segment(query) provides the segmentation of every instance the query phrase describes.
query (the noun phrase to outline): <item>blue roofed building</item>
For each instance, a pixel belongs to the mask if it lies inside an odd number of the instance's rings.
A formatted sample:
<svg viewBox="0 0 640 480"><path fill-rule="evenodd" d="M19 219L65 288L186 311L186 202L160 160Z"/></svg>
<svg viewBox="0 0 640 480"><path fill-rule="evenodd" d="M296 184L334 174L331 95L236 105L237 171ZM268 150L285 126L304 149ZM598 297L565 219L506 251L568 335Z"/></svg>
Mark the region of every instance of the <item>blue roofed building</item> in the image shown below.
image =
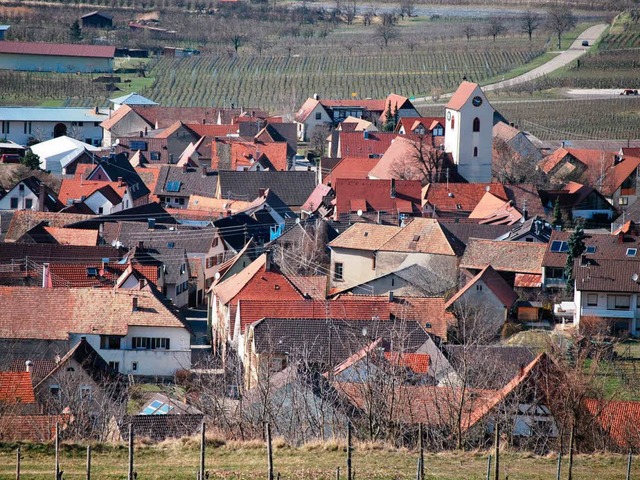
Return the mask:
<svg viewBox="0 0 640 480"><path fill-rule="evenodd" d="M30 143L37 143L66 135L95 146L101 146L103 133L101 122L108 118L108 113L97 108L17 107L0 107L0 140L5 141L11 141L24 146Z"/></svg>

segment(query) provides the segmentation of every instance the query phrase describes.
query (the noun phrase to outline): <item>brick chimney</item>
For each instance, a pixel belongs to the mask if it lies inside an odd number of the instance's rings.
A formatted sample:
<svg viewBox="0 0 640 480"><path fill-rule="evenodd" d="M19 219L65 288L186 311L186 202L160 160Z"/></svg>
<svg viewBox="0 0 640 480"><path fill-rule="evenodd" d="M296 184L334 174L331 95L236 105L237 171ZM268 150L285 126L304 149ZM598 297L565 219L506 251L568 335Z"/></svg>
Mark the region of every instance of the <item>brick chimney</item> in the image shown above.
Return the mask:
<svg viewBox="0 0 640 480"><path fill-rule="evenodd" d="M25 370L27 373L31 373L33 368L33 363L31 360L27 360L25 363Z"/></svg>

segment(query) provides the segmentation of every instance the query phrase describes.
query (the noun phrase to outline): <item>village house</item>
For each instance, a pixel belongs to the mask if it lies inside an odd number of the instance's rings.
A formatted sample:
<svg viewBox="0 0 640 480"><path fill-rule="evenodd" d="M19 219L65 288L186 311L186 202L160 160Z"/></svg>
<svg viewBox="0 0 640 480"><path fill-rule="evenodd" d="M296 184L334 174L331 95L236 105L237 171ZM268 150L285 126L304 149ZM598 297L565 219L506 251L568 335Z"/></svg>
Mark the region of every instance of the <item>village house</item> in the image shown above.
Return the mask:
<svg viewBox="0 0 640 480"><path fill-rule="evenodd" d="M53 351L63 355L84 338L113 369L124 374L151 376L173 376L178 370L191 368L190 334L180 315L166 304L152 287L148 285L139 290L76 288L47 289L26 287L0 287L3 302L0 341L9 356L15 351L24 359L24 352L35 348L38 352Z"/></svg>
<svg viewBox="0 0 640 480"><path fill-rule="evenodd" d="M57 212L63 207L55 196L54 192L35 176L31 176L15 184L10 190L0 197L0 210L30 210L48 212Z"/></svg>
<svg viewBox="0 0 640 480"><path fill-rule="evenodd" d="M11 141L23 146L27 145L35 141L42 142L67 135L71 135L83 139L84 143L95 146L100 146L102 142L102 130L100 123L107 118L107 114L97 108L59 107L18 107L2 106L0 110L0 132L6 141Z"/></svg>
<svg viewBox="0 0 640 480"><path fill-rule="evenodd" d="M87 73L112 73L115 53L115 46L106 46L75 44L60 44L33 42L1 41L0 46L0 69L7 70L70 73L78 72Z"/></svg>
<svg viewBox="0 0 640 480"><path fill-rule="evenodd" d="M113 28L113 17L110 13L103 11L97 10L81 16L81 23L83 28L87 27L92 28Z"/></svg>

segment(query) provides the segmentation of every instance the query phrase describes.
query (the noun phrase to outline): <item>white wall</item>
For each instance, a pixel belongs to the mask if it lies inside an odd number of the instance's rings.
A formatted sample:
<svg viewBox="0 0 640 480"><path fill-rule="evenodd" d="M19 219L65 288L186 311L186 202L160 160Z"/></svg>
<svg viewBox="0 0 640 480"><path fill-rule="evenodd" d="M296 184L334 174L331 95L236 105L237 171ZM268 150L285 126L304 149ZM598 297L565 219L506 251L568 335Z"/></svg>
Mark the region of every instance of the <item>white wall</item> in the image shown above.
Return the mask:
<svg viewBox="0 0 640 480"><path fill-rule="evenodd" d="M34 71L68 73L83 72L113 72L113 58L101 58L42 55L12 54L2 53L0 56L0 69L8 70Z"/></svg>
<svg viewBox="0 0 640 480"><path fill-rule="evenodd" d="M24 146L33 138L43 141L49 140L54 138L54 130L55 126L61 123L65 125L67 130L67 135L77 137L81 141L98 146L102 144L103 132L100 126L100 121L84 121L82 126L78 125L79 122L70 122L64 121L59 122L37 121L28 121L25 129L25 121L4 121L5 128L3 133L0 133L0 138L7 139ZM3 121L1 117L0 121Z"/></svg>
<svg viewBox="0 0 640 480"><path fill-rule="evenodd" d="M0 210L22 210L27 209L26 202L29 198L32 202L32 209L37 210L38 208L38 195L33 193L30 189L25 186L23 191L19 191L19 185L17 185L0 200ZM11 208L11 199L15 197L18 201L17 208Z"/></svg>
<svg viewBox="0 0 640 480"><path fill-rule="evenodd" d="M369 251L340 248L335 247L331 249L331 272L330 283L331 287L341 288L362 283L372 279L376 276L375 270L373 267L373 252ZM337 281L334 279L335 263L343 263L343 281Z"/></svg>
<svg viewBox="0 0 640 480"><path fill-rule="evenodd" d="M329 124L333 124L333 119L327 114L325 109L319 103L312 111L304 122L303 124L299 124L298 134L299 140L308 141L311 137L316 126L321 125ZM321 117L318 121L316 118L316 113L320 113Z"/></svg>
<svg viewBox="0 0 640 480"><path fill-rule="evenodd" d="M149 327L142 327L130 326L128 333L122 340L120 350L108 350L100 348L100 335L88 335L74 334L70 335L72 346L80 341L80 336L86 336L88 343L108 362L119 362L119 373L146 376L173 376L178 370L191 368L190 334L185 328ZM133 337L170 338L170 350L132 350ZM132 362L138 362L137 372L132 370Z"/></svg>
<svg viewBox="0 0 640 480"><path fill-rule="evenodd" d="M114 206L101 192L96 192L86 198L85 203L94 213L99 214L111 214ZM102 211L99 209L102 208Z"/></svg>

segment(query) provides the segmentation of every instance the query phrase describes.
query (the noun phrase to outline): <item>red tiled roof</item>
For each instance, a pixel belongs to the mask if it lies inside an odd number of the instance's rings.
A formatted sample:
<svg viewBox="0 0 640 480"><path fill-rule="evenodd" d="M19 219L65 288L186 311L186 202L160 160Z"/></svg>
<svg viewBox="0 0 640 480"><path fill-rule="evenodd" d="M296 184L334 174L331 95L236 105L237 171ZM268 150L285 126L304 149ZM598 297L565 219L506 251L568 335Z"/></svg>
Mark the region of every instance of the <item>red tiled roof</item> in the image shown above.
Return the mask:
<svg viewBox="0 0 640 480"><path fill-rule="evenodd" d="M430 364L430 357L428 354L414 353L386 352L384 354L386 359L392 364L410 368L414 373L421 374L425 374L428 372Z"/></svg>
<svg viewBox="0 0 640 480"><path fill-rule="evenodd" d="M129 105L121 105L117 110L110 114L110 117L102 122L100 125L103 129L108 131L112 128L122 119L129 113L133 110Z"/></svg>
<svg viewBox="0 0 640 480"><path fill-rule="evenodd" d="M9 405L21 404L36 403L30 372L6 372L0 371L0 404L11 404Z"/></svg>
<svg viewBox="0 0 640 480"><path fill-rule="evenodd" d="M421 186L420 181L410 180L395 180L395 197L391 196L392 180L352 179L337 179L333 187L336 193L335 204L335 216L351 213L351 201L355 199L366 201L367 207L366 211L382 211L388 213L397 213L397 200L407 200L413 204L416 209L420 209Z"/></svg>
<svg viewBox="0 0 640 480"><path fill-rule="evenodd" d="M4 441L21 442L25 441L42 443L50 441L54 438L56 424L63 426L70 420L70 415L4 415L0 424L0 441Z"/></svg>
<svg viewBox="0 0 640 480"><path fill-rule="evenodd" d="M324 197L331 192L332 188L329 186L322 184L318 184L313 191L309 197L302 206L301 209L302 211L311 213L315 212L322 203Z"/></svg>
<svg viewBox="0 0 640 480"><path fill-rule="evenodd" d="M470 97L478 87L478 85L474 83L466 81L463 81L458 88L454 94L444 108L455 110L460 110Z"/></svg>
<svg viewBox="0 0 640 480"><path fill-rule="evenodd" d="M585 399L583 405L588 413L602 430L607 433L616 446L623 448L636 447L640 446L640 430L638 427L640 420L640 402L611 400Z"/></svg>
<svg viewBox="0 0 640 480"><path fill-rule="evenodd" d="M96 246L98 239L98 230L79 229L55 227L51 227L45 226L44 228L59 244L68 245L91 246Z"/></svg>
<svg viewBox="0 0 640 480"><path fill-rule="evenodd" d="M521 273L542 274L542 261L548 244L538 243L501 241L470 238L460 262L460 268L476 269L480 270L490 265L497 271Z"/></svg>
<svg viewBox="0 0 640 480"><path fill-rule="evenodd" d="M355 223L327 245L332 248L348 248L352 249L376 251L380 249L384 244L401 230L401 227L389 225L384 225L364 223Z"/></svg>
<svg viewBox="0 0 640 480"><path fill-rule="evenodd" d="M414 133L415 131L420 125L423 126L426 131L432 131L438 124L444 128L445 124L445 117L401 117L398 122L396 129L397 132L400 128L400 127L404 127L405 133Z"/></svg>
<svg viewBox="0 0 640 480"><path fill-rule="evenodd" d="M310 114L316 107L319 103L319 101L313 98L308 98L303 104L296 114L295 116L295 120L301 123L305 121Z"/></svg>
<svg viewBox="0 0 640 480"><path fill-rule="evenodd" d="M113 58L115 54L115 46L104 46L73 44L59 44L36 42L26 42L4 41L0 43L0 53L8 54L31 55L62 56L81 57L104 58Z"/></svg>
<svg viewBox="0 0 640 480"><path fill-rule="evenodd" d="M58 197L61 202L66 205L71 200L79 201L83 197L88 197L97 190L105 186L110 186L121 198L125 195L127 188L126 182L121 185L119 182L100 181L86 180L78 176L71 178L63 178L58 196Z"/></svg>
<svg viewBox="0 0 640 480"><path fill-rule="evenodd" d="M158 196L154 194L155 190L159 177L162 165L156 164L145 164L145 167L136 167L135 170L150 191L149 200L150 202L159 201Z"/></svg>
<svg viewBox="0 0 640 480"><path fill-rule="evenodd" d="M464 245L442 227L436 219L416 217L411 219L399 231L379 248L379 250L386 251L412 253L428 253L432 254L456 256L461 255L464 250Z"/></svg>
<svg viewBox="0 0 640 480"><path fill-rule="evenodd" d="M324 184L335 183L339 178L348 179L366 179L370 171L376 166L379 161L379 158L374 158L350 156L345 156L334 166L330 173L325 176L323 180Z"/></svg>
<svg viewBox="0 0 640 480"><path fill-rule="evenodd" d="M184 328L184 324L174 311L169 307L147 287L141 290L126 290L79 288L46 289L27 287L0 287L0 296L3 300L3 305L0 311L0 338L15 339L67 340L70 332L113 335L126 335L130 326L142 326ZM133 310L133 297L138 298L138 310Z"/></svg>
<svg viewBox="0 0 640 480"><path fill-rule="evenodd" d="M394 139L398 137L398 134L390 132L349 132L341 131L339 134L339 141L340 157L350 156L367 157L371 155L383 155L392 143Z"/></svg>
<svg viewBox="0 0 640 480"><path fill-rule="evenodd" d="M73 214L62 212L43 212L28 210L19 210L14 212L13 217L11 221L5 237L5 242L14 242L32 228L42 221L46 221L50 227L63 227L69 224L91 219L96 215Z"/></svg>
<svg viewBox="0 0 640 480"><path fill-rule="evenodd" d="M436 208L440 212L472 212L480 202L487 192L505 201L509 200L503 185L499 183L433 183L424 187L423 192L423 204L428 203Z"/></svg>
<svg viewBox="0 0 640 480"><path fill-rule="evenodd" d="M454 295L449 300L445 305L446 309L450 308L457 301L476 284L481 281L485 284L490 291L493 292L506 309L510 308L518 298L518 295L496 271L489 265L487 266Z"/></svg>
<svg viewBox="0 0 640 480"><path fill-rule="evenodd" d="M328 301L299 299L274 299L267 294L258 299L240 299L238 306L240 310L241 331L244 332L249 325L265 317L274 318L328 318L348 320L370 320L374 317L378 317L382 320L390 320L390 306L388 299L370 298L354 301L349 297Z"/></svg>
<svg viewBox="0 0 640 480"><path fill-rule="evenodd" d="M112 288L118 279L126 270L130 264L108 263L103 266L101 263L73 264L50 263L49 268L51 276L51 288L103 287ZM135 272L145 278L150 282L157 286L158 278L158 267L151 265L145 265L138 263L131 264ZM87 268L95 268L100 276L88 276L87 272Z"/></svg>
<svg viewBox="0 0 640 480"><path fill-rule="evenodd" d="M225 137L231 134L238 134L238 124L225 124L221 125L213 124L191 123L187 123L186 126L197 134L202 137Z"/></svg>
<svg viewBox="0 0 640 480"><path fill-rule="evenodd" d="M225 138L212 142L211 168L217 171L220 167L220 160L218 152L219 145L224 144L230 144L230 159L231 165L227 168L234 171L244 167L251 167L257 161L264 162L265 158L274 170L282 171L287 170L287 146L286 142L272 142L248 141L240 139Z"/></svg>
<svg viewBox="0 0 640 480"><path fill-rule="evenodd" d="M542 285L542 274L526 274L518 273L515 275L514 286L516 288L540 288Z"/></svg>

